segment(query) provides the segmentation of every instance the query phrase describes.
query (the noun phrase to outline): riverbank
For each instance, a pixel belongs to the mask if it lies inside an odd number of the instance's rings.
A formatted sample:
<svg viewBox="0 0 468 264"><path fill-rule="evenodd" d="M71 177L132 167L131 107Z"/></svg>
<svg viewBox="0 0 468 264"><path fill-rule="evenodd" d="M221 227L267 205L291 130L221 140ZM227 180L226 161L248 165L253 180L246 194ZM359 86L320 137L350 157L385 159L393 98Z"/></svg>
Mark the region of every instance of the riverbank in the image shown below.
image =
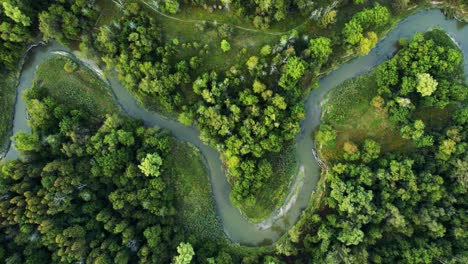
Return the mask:
<svg viewBox="0 0 468 264"><path fill-rule="evenodd" d="M44 41L37 41L27 46L25 46L22 53L24 54L18 62L15 70L5 70L0 73L0 124L2 124L0 127L0 161L5 156L11 144L10 139L12 135L13 120L15 111L14 110L14 105L17 100L17 87L20 81L19 79L26 59L31 49L44 44Z"/></svg>

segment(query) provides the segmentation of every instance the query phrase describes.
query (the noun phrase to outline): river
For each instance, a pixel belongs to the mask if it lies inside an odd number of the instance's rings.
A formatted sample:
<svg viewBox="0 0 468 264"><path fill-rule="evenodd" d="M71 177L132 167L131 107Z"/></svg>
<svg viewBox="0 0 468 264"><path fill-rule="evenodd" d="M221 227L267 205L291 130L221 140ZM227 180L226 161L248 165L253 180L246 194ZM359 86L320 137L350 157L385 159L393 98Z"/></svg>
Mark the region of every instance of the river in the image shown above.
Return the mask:
<svg viewBox="0 0 468 264"><path fill-rule="evenodd" d="M382 40L378 44L368 55L354 59L335 70L320 80L320 87L312 91L305 102L306 106L306 119L301 123L302 130L296 139L296 154L300 167L298 176L290 186L291 190L282 207L274 212L265 220L259 224L252 223L245 219L237 208L233 206L229 198L230 187L224 172L218 151L202 143L199 137L199 132L193 127L188 127L154 112L149 111L140 106L134 97L113 76L107 79L118 103L129 116L143 120L147 126L156 126L170 130L175 137L181 140L189 142L197 147L205 158L207 168L210 173L213 194L219 216L226 234L233 242L250 246L269 244L275 241L295 223L308 204L312 193L316 188L317 182L320 176L320 169L313 152L314 144L311 135L320 123L321 111L320 104L327 92L344 81L367 71L393 55L396 50L396 42L402 37L410 38L416 32L422 32L434 27L442 28L452 36L464 52L466 74L468 75L468 28L455 20L447 20L440 11L435 9L421 11L405 19ZM22 93L31 86L37 66L44 60L52 56L58 51L71 52L68 48L61 46L54 41L45 46L34 48L29 54L25 61L17 90L18 94L16 102L13 129L14 134L21 130L30 132L27 122L27 113L25 103L21 97ZM13 143L7 154L6 159L14 159L18 157Z"/></svg>

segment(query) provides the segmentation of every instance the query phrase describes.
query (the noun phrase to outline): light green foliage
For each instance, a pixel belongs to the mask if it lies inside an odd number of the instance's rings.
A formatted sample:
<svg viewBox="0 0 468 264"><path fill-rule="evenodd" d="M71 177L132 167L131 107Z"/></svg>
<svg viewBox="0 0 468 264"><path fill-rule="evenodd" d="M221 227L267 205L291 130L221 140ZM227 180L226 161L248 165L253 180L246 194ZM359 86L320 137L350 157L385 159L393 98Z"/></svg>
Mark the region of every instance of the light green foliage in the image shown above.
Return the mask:
<svg viewBox="0 0 468 264"><path fill-rule="evenodd" d="M147 154L145 158L144 158L139 166L138 166L143 173L147 176L159 177L160 173L160 168L162 164L162 159L158 153L153 153L151 154Z"/></svg>
<svg viewBox="0 0 468 264"><path fill-rule="evenodd" d="M177 251L179 255L175 257L175 264L190 264L192 259L195 254L192 245L189 243L185 243L181 242L177 248Z"/></svg>
<svg viewBox="0 0 468 264"><path fill-rule="evenodd" d="M221 49L223 52L227 52L231 49L231 45L230 44L227 40L223 39L221 42Z"/></svg>
<svg viewBox="0 0 468 264"><path fill-rule="evenodd" d="M343 34L346 40L349 44L354 45L358 43L363 38L363 34L362 33L363 29L361 25L359 24L357 20L352 20L346 24L343 30Z"/></svg>
<svg viewBox="0 0 468 264"><path fill-rule="evenodd" d="M346 42L352 45L358 44L364 37L363 33L367 30L378 31L378 29L382 27L387 24L390 19L390 13L387 8L376 3L372 9L365 9L355 14L349 22L345 24L342 32L346 40Z"/></svg>
<svg viewBox="0 0 468 264"><path fill-rule="evenodd" d="M261 48L260 53L263 56L267 56L271 54L272 49L270 45L265 45Z"/></svg>
<svg viewBox="0 0 468 264"><path fill-rule="evenodd" d="M264 92L266 89L266 85L257 80L255 80L253 84L253 89L254 93L258 93L257 94Z"/></svg>
<svg viewBox="0 0 468 264"><path fill-rule="evenodd" d="M171 14L173 14L177 13L179 9L179 5L178 1L174 0L164 0L163 11L167 12Z"/></svg>
<svg viewBox="0 0 468 264"><path fill-rule="evenodd" d="M316 142L321 145L324 145L330 147L334 147L336 138L336 131L331 127L327 125L321 125L320 128L315 137Z"/></svg>
<svg viewBox="0 0 468 264"><path fill-rule="evenodd" d="M247 60L246 64L248 69L251 71L255 69L258 63L258 57L256 56L252 56Z"/></svg>
<svg viewBox="0 0 468 264"><path fill-rule="evenodd" d="M20 131L13 137L14 143L15 141L15 146L18 150L19 151L25 152L38 151L41 149L41 144L39 138L37 134L29 134L22 131Z"/></svg>
<svg viewBox="0 0 468 264"><path fill-rule="evenodd" d="M379 156L381 147L380 146L378 143L372 140L365 140L363 150L362 156L362 160L364 163L368 163L372 161L377 159Z"/></svg>
<svg viewBox="0 0 468 264"><path fill-rule="evenodd" d="M373 32L368 32L366 37L363 37L360 41L358 48L358 54L362 56L363 55L367 55L371 50L371 49L375 47L378 41L378 36Z"/></svg>
<svg viewBox="0 0 468 264"><path fill-rule="evenodd" d="M30 26L31 24L31 19L27 16L21 12L21 10L17 7L13 6L10 2L5 2L7 1L3 2L3 6L6 17L7 16L17 23L19 23L26 27Z"/></svg>
<svg viewBox="0 0 468 264"><path fill-rule="evenodd" d="M75 72L78 68L78 64L75 62L71 60L67 60L65 64L64 65L64 69L67 73L71 73Z"/></svg>
<svg viewBox="0 0 468 264"><path fill-rule="evenodd" d="M331 40L325 37L317 37L319 38L312 39L310 40L309 45L309 49L311 52L311 58L316 61L320 64L326 62L331 53L332 53Z"/></svg>
<svg viewBox="0 0 468 264"><path fill-rule="evenodd" d="M421 73L417 75L417 77L418 83L416 88L419 93L423 96L430 96L437 88L438 83L430 74L426 73Z"/></svg>
<svg viewBox="0 0 468 264"><path fill-rule="evenodd" d="M336 10L332 10L328 12L321 17L320 22L321 27L326 28L331 24L335 23L337 14L337 12Z"/></svg>
<svg viewBox="0 0 468 264"><path fill-rule="evenodd" d="M354 0L352 1L356 4L362 4L367 2L367 0Z"/></svg>
<svg viewBox="0 0 468 264"><path fill-rule="evenodd" d="M191 125L193 122L193 113L189 112L182 112L178 117L178 121L187 126Z"/></svg>
<svg viewBox="0 0 468 264"><path fill-rule="evenodd" d="M279 81L279 85L284 89L287 90L294 89L296 85L299 80L303 75L306 69L306 65L303 60L295 56L290 58L289 58L286 64L283 69L283 72Z"/></svg>

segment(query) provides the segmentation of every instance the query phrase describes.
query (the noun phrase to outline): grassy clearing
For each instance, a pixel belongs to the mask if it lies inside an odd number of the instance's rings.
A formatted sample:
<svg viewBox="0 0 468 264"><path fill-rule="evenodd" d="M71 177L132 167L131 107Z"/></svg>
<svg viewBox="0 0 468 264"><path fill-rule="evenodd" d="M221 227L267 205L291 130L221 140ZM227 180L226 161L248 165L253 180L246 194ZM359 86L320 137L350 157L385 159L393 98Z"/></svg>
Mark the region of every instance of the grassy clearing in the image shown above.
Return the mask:
<svg viewBox="0 0 468 264"><path fill-rule="evenodd" d="M269 159L273 165L273 171L274 175L264 183L260 190L256 195L256 203L250 206L246 204L241 204L240 209L249 220L253 222L259 222L267 217L277 208L281 206L289 190L288 187L290 181L297 175L297 161L295 155L295 148L293 143L292 145L287 147L283 152L270 156Z"/></svg>
<svg viewBox="0 0 468 264"><path fill-rule="evenodd" d="M178 222L189 234L193 234L201 240L208 239L212 241L218 240L224 237L220 221L217 217L216 207L213 199L210 181L200 153L197 149L187 143L177 142L168 161L168 167L175 183L175 188Z"/></svg>
<svg viewBox="0 0 468 264"><path fill-rule="evenodd" d="M16 89L18 82L18 77L19 73L17 71L1 72L0 75L0 153L6 150L9 140L11 134L14 114L14 106L16 99Z"/></svg>
<svg viewBox="0 0 468 264"><path fill-rule="evenodd" d="M95 113L101 117L108 113L113 113L121 111L115 103L114 99L107 85L100 79L88 68L77 63L78 69L72 73L67 73L64 69L64 64L72 59L62 56L56 56L40 64L37 70L34 81L34 85L47 90L50 95L61 103L66 105L73 106L79 109L83 108L90 112Z"/></svg>
<svg viewBox="0 0 468 264"><path fill-rule="evenodd" d="M330 124L337 132L337 143L335 148L321 150L322 157L328 160L341 156L343 144L348 141L360 144L366 139L373 139L381 145L383 152L399 150L403 151L407 151L413 148L411 141L403 139L398 131L388 119L388 113L382 109L377 109L370 104L372 98L377 95L377 86L375 80L375 72L373 71L346 81L331 91L327 96L327 101L324 106L322 119L324 123Z"/></svg>

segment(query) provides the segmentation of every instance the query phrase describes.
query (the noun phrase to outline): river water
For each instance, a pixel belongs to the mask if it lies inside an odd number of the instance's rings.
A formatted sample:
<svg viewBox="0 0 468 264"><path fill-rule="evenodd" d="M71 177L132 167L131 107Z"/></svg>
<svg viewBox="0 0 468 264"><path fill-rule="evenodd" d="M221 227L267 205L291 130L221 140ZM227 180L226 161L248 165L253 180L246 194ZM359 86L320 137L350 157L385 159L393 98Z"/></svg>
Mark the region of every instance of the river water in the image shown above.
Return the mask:
<svg viewBox="0 0 468 264"><path fill-rule="evenodd" d="M423 10L405 19L378 44L368 55L354 59L348 63L342 65L327 76L320 80L320 87L312 91L306 101L306 118L301 124L302 130L296 139L296 154L300 167L298 175L291 185L291 190L282 207L261 223L257 224L250 222L243 217L237 208L233 206L229 198L230 187L224 172L218 151L202 143L199 137L199 132L193 127L188 127L154 112L149 111L140 106L130 92L113 77L107 79L117 101L126 113L132 117L143 120L147 126L156 126L170 130L175 137L181 140L189 142L197 147L205 158L206 165L210 175L213 194L217 207L217 211L226 234L233 242L245 245L258 245L269 244L275 241L296 222L309 202L311 194L316 188L317 182L320 176L320 168L314 157L314 143L310 134L320 125L321 109L320 104L327 92L347 79L352 78L371 69L393 55L396 50L396 42L402 37L410 38L415 32L422 32L435 27L441 28L448 32L457 42L464 53L465 62L468 63L468 26L464 26L455 20L447 20L439 10ZM31 86L37 66L43 61L51 56L57 56L57 51L71 52L68 48L53 42L45 46L35 48L29 54L25 61L18 85L18 94L16 102L13 130L14 134L21 130L30 132L27 122L27 113L25 104L21 97L22 93ZM14 159L18 156L13 143L7 154L6 159ZM465 64L465 72L468 76L468 65Z"/></svg>

